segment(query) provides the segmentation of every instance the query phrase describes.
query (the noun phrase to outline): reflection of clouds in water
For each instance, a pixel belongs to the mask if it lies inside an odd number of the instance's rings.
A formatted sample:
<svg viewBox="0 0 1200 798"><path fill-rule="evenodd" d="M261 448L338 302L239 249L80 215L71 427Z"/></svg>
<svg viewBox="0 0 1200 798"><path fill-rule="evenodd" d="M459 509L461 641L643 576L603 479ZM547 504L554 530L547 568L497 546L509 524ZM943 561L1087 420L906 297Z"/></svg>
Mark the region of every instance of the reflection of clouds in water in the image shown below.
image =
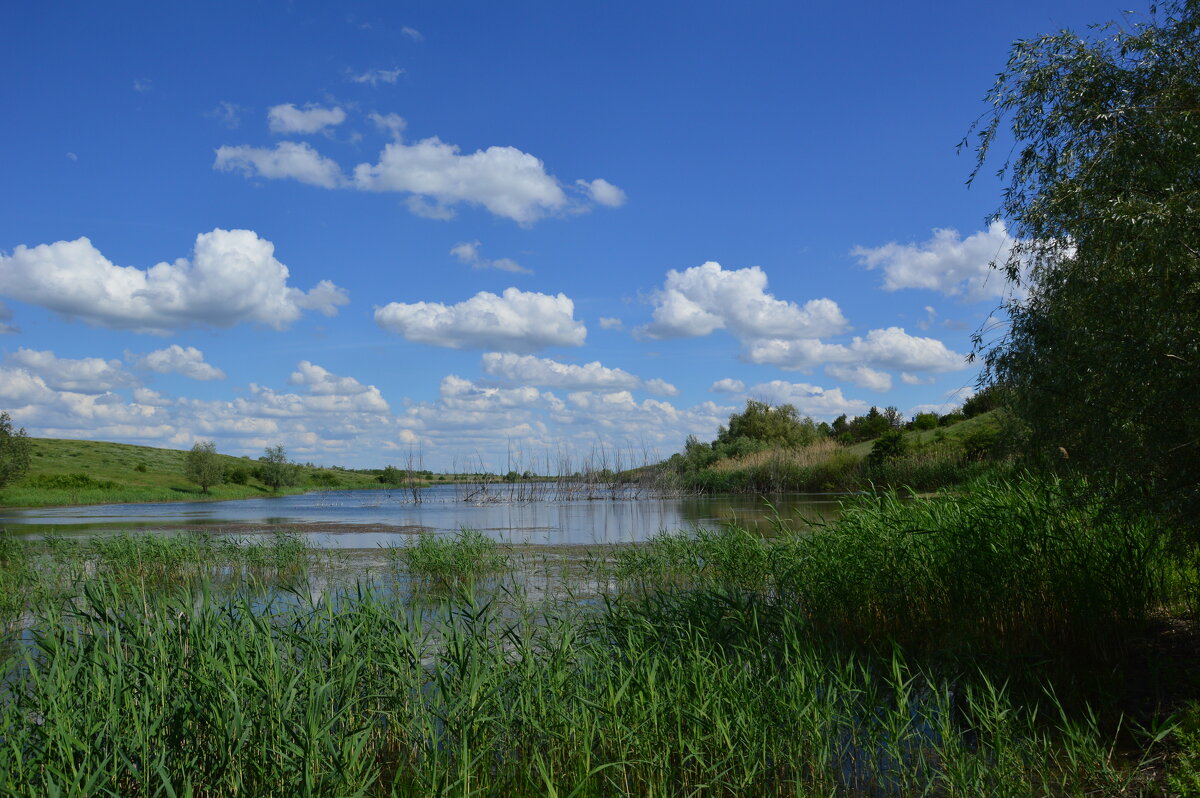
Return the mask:
<svg viewBox="0 0 1200 798"><path fill-rule="evenodd" d="M460 501L455 485L439 485L423 490L423 502L414 504L408 491L328 491L292 496L203 503L139 504L0 510L0 525L16 532L50 524L69 533L102 534L102 529L164 528L174 524L203 525L206 530L219 534L224 524L238 529L224 531L242 535L254 533L253 524L271 524L294 530L317 549L375 549L390 545L404 545L418 528L450 534L464 528L476 529L499 541L515 544L581 545L642 542L662 531L686 530L698 526L715 527L731 521L768 533L776 513L793 526L802 526L804 517L836 518L839 508L836 496L791 494L771 498L771 507L759 496L698 496L694 497L474 503Z"/></svg>

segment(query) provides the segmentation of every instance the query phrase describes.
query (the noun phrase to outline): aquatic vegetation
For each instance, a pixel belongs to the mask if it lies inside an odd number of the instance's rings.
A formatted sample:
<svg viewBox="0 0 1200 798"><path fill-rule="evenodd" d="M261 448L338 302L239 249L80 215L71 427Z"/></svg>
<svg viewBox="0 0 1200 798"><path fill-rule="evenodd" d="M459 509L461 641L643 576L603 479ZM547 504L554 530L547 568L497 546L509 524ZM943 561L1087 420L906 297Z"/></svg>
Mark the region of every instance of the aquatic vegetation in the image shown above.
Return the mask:
<svg viewBox="0 0 1200 798"><path fill-rule="evenodd" d="M477 530L463 529L451 537L424 532L417 536L415 542L409 545L392 547L389 552L394 561L405 569L415 578L437 583L456 583L498 572L504 568L507 560L497 543Z"/></svg>

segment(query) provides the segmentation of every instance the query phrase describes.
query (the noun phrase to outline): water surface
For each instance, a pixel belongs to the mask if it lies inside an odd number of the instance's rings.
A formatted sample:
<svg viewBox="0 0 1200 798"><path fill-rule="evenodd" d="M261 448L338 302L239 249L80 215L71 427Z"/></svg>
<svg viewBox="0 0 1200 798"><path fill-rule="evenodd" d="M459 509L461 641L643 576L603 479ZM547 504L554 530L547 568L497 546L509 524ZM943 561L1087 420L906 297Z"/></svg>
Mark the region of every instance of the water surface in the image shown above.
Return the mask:
<svg viewBox="0 0 1200 798"><path fill-rule="evenodd" d="M769 497L726 495L661 498L623 498L465 502L460 487L440 484L421 490L421 502L414 502L411 492L398 490L322 491L298 495L229 501L123 504L0 510L0 526L13 532L91 535L138 529L206 528L218 533L227 526L244 535L248 526L291 527L316 548L372 548L405 543L415 531L453 532L463 528L478 529L496 540L516 544L569 545L632 543L645 541L656 533L732 522L768 532L776 515L798 528L812 518L836 518L842 494L793 494Z"/></svg>

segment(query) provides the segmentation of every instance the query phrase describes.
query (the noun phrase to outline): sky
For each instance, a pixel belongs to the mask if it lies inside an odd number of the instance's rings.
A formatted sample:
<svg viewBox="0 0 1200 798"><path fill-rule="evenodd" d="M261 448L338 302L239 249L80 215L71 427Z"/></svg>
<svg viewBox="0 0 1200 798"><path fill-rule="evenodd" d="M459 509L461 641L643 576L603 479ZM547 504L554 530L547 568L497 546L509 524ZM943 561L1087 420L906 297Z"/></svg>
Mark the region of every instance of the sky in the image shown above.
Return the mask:
<svg viewBox="0 0 1200 798"><path fill-rule="evenodd" d="M0 9L0 107L0 408L33 436L94 439L176 448L211 439L223 453L253 456L281 443L295 460L356 468L418 461L432 470L500 470L609 452L630 460L668 456L691 434L707 440L748 399L788 404L820 421L893 405L903 413L949 412L975 389L979 364L968 362L973 332L995 337L1010 287L989 265L1013 245L1004 219L992 220L1002 189L994 160L968 188L974 157L958 150L1014 40L1116 18L1122 8L1105 0L1021 0L993 3L439 2L258 2L231 3L4 4Z"/></svg>

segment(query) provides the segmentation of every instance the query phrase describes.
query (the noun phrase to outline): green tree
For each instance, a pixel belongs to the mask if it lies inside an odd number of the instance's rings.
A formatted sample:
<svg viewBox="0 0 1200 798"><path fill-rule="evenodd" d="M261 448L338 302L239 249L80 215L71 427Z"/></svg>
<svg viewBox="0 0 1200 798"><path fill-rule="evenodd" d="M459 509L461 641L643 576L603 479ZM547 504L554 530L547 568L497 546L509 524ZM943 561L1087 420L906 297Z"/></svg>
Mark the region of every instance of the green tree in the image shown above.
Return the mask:
<svg viewBox="0 0 1200 798"><path fill-rule="evenodd" d="M811 444L818 436L813 419L800 416L794 406L786 404L773 407L765 402L748 400L744 412L731 415L728 426L721 426L713 448L730 445L742 439L771 446L798 447Z"/></svg>
<svg viewBox="0 0 1200 798"><path fill-rule="evenodd" d="M273 447L266 447L263 456L259 458L259 479L276 493L283 487L297 484L299 480L299 467L288 459L284 445L281 444Z"/></svg>
<svg viewBox="0 0 1200 798"><path fill-rule="evenodd" d="M1200 364L1200 48L1200 2L1152 5L1150 14L1097 28L1087 37L1068 31L1015 43L1007 65L986 97L992 107L979 128L976 175L995 144L1012 153L999 171L1009 182L997 216L1009 221L1017 241L1003 269L1029 294L1006 304L1012 326L998 341L976 343L986 362L985 379L1012 390L1006 395L1038 453L1059 458L1098 478L1091 482L1115 487L1120 501L1143 500L1195 525L1200 517L1200 406L1195 400Z"/></svg>
<svg viewBox="0 0 1200 798"><path fill-rule="evenodd" d="M14 429L11 418L6 411L0 414L0 488L22 478L28 470L30 464L31 448L28 437L24 428Z"/></svg>
<svg viewBox="0 0 1200 798"><path fill-rule="evenodd" d="M224 467L213 441L196 441L186 457L184 473L187 478L201 487L203 493L209 493L210 486L220 483L224 477Z"/></svg>

